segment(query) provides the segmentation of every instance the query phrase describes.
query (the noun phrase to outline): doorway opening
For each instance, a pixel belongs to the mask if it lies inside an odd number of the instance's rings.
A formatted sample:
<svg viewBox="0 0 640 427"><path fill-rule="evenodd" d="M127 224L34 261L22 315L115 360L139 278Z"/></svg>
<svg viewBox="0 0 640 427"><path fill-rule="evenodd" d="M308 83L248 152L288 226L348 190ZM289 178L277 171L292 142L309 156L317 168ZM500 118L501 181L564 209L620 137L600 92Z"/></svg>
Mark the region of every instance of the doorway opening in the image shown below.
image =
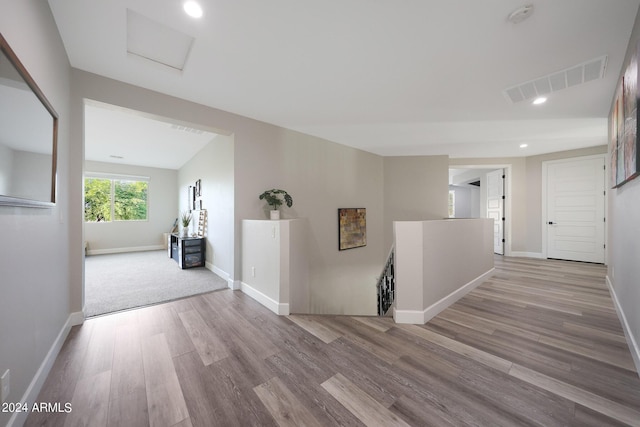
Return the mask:
<svg viewBox="0 0 640 427"><path fill-rule="evenodd" d="M450 218L494 218L494 253L509 256L511 252L511 165L504 164L502 165L457 165L449 167L449 186Z"/></svg>
<svg viewBox="0 0 640 427"><path fill-rule="evenodd" d="M169 237L181 212L195 212L189 200L189 185L202 184L203 197L199 201L198 210L210 210L218 196L216 187L233 188L233 169L216 167L218 162L233 163L233 139L214 130L91 100L84 100L84 133L83 204L85 211L83 226L84 255L83 260L83 304L86 318L159 303L228 287L228 282L218 274L212 261L214 240L205 234L204 268L181 269L168 253ZM208 228L233 222L233 212L209 215ZM229 249L216 246L220 251Z"/></svg>

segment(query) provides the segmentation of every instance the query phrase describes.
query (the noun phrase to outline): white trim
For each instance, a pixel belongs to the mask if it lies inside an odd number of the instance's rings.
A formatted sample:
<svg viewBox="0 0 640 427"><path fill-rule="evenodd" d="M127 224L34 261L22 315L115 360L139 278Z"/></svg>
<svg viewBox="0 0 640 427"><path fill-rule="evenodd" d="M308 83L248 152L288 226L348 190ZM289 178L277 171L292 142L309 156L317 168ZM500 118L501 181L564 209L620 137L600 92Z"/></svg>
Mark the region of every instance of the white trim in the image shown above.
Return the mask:
<svg viewBox="0 0 640 427"><path fill-rule="evenodd" d="M425 313L424 311L412 310L397 310L394 306L393 311L393 318L395 323L404 324L424 324L423 320Z"/></svg>
<svg viewBox="0 0 640 427"><path fill-rule="evenodd" d="M548 224L547 211L547 201L548 197L547 190L548 166L549 164L560 163L579 160L584 160L602 158L605 166L604 179L605 198L604 210L605 220L608 215L608 197L605 196L608 194L607 181L607 153L592 155L574 157L554 160L542 161L542 170L541 179L542 183L541 196L541 216L542 258L546 259L548 256L548 237L547 228ZM604 232L604 242L605 246L604 259L604 263L607 264L608 254L607 227L605 223Z"/></svg>
<svg viewBox="0 0 640 427"><path fill-rule="evenodd" d="M273 312L279 315L290 315L289 307L289 303L280 303L276 301L259 291L247 284L241 281L241 291L249 296Z"/></svg>
<svg viewBox="0 0 640 427"><path fill-rule="evenodd" d="M640 374L640 348L635 338L632 333L621 305L620 304L609 275L606 275L606 282L613 300L618 317L622 325L623 329L636 369L636 373Z"/></svg>
<svg viewBox="0 0 640 427"><path fill-rule="evenodd" d="M230 278L228 281L228 285L231 290L241 290L242 284L243 283L239 280L234 280Z"/></svg>
<svg viewBox="0 0 640 427"><path fill-rule="evenodd" d="M139 176L135 175L121 174L106 172L90 172L84 171L84 178L90 178L104 179L117 180L136 181L149 182L151 177L147 176Z"/></svg>
<svg viewBox="0 0 640 427"><path fill-rule="evenodd" d="M80 311L82 312L77 312L71 313L68 319L68 323L72 326L82 325L84 323L85 317L84 312Z"/></svg>
<svg viewBox="0 0 640 427"><path fill-rule="evenodd" d="M491 269L444 297L430 306L421 311L415 310L396 310L394 306L393 316L395 323L424 324L434 317L481 284L494 274L495 268Z"/></svg>
<svg viewBox="0 0 640 427"><path fill-rule="evenodd" d="M207 268L227 282L228 288L232 290L241 290L241 285L239 281L234 281L227 272L214 265L210 263L206 262L205 264L206 268Z"/></svg>
<svg viewBox="0 0 640 427"><path fill-rule="evenodd" d="M128 247L120 248L102 249L88 250L86 254L90 256L92 255L113 254L117 253L138 252L144 251L167 250L163 245L149 245L151 246Z"/></svg>
<svg viewBox="0 0 640 427"><path fill-rule="evenodd" d="M208 269L223 279L228 282L230 278L229 274L223 270L216 266L206 261L205 265L207 269Z"/></svg>
<svg viewBox="0 0 640 427"><path fill-rule="evenodd" d="M538 252L529 252L519 251L515 251L511 253L512 258L513 257L532 258L540 259L544 259L545 258L542 253Z"/></svg>
<svg viewBox="0 0 640 427"><path fill-rule="evenodd" d="M84 323L84 314L81 312L75 312L70 314L68 318L53 343L35 375L26 390L20 402L36 402L43 385L52 368L59 353L72 327ZM26 421L29 412L15 412L9 420L7 427L22 426Z"/></svg>

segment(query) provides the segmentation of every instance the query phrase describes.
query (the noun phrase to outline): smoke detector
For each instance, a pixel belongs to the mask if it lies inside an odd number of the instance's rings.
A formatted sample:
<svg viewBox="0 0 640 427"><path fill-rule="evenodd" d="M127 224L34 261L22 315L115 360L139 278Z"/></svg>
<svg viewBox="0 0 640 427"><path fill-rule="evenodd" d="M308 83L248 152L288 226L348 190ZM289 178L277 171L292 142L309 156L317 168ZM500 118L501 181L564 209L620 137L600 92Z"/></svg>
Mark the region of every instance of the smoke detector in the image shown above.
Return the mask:
<svg viewBox="0 0 640 427"><path fill-rule="evenodd" d="M517 9L510 14L507 19L509 23L517 24L523 21L529 17L533 13L534 9L533 4L528 4Z"/></svg>

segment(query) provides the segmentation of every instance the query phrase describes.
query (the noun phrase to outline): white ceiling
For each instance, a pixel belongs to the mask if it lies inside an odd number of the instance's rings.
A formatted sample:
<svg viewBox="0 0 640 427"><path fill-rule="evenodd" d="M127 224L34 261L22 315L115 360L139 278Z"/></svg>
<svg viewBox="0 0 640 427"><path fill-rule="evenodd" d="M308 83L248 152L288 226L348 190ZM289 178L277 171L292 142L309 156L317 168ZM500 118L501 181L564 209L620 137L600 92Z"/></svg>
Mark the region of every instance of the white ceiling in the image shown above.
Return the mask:
<svg viewBox="0 0 640 427"><path fill-rule="evenodd" d="M183 14L181 0L48 0L73 67L324 138L382 155L419 155L448 154L453 157L500 157L530 155L607 143L607 116L640 0L402 0L301 1L297 0L200 0L205 14L197 21ZM182 71L160 65L127 53L127 9L194 39ZM537 107L527 102L512 104L502 90L602 56L608 57L604 78L552 93L547 103ZM530 18L519 24L508 23L507 15L527 2L536 8ZM160 54L165 46L157 45Z"/></svg>
<svg viewBox="0 0 640 427"><path fill-rule="evenodd" d="M85 105L85 160L171 169L179 169L218 135L214 133L176 123L172 123L168 120L154 117L130 110L92 101L88 101Z"/></svg>

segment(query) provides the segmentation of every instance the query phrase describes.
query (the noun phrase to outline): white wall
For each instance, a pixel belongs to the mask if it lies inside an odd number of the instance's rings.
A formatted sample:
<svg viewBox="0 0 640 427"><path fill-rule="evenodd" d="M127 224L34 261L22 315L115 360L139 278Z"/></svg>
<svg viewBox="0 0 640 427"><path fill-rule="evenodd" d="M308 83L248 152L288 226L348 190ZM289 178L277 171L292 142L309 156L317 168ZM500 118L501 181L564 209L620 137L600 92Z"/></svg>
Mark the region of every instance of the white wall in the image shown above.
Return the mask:
<svg viewBox="0 0 640 427"><path fill-rule="evenodd" d="M0 207L0 228L2 232L2 247L0 261L0 372L11 369L11 389L8 402L19 402L28 397L32 403L37 396L25 394L60 332L64 330L72 309L70 304L69 250L70 246L69 223L70 202L69 191L69 118L70 69L66 54L47 3L39 0L0 0L0 31L59 115L58 152L58 202L54 208L44 209ZM7 425L12 414L0 410L0 425ZM26 418L25 414L18 421L18 425Z"/></svg>
<svg viewBox="0 0 640 427"><path fill-rule="evenodd" d="M481 205L480 188L476 186L469 186L470 194L470 213L469 218L482 218L482 212L480 207Z"/></svg>
<svg viewBox="0 0 640 427"><path fill-rule="evenodd" d="M234 214L234 147L232 136L218 135L178 171L178 190L179 207L176 211L176 216L180 212L188 210L188 186L193 186L196 180L201 179L201 188L203 208L207 210L207 226L205 230L206 244L206 257L207 267L225 279L229 280L234 270L234 236L233 232ZM192 221L192 228L195 232L197 225L198 218L194 217Z"/></svg>
<svg viewBox="0 0 640 427"><path fill-rule="evenodd" d="M314 137L257 123L245 132L235 132L236 152L236 216L252 219L264 219L268 217L268 206L257 198L266 189L283 188L293 196L293 208L282 207L282 218L306 218L309 223L309 276L310 312L324 314L351 314L374 315L376 311L376 280L383 266L384 258L382 243L382 199L383 165L381 157ZM367 246L343 251L338 251L338 208L355 207L367 209Z"/></svg>
<svg viewBox="0 0 640 427"><path fill-rule="evenodd" d="M393 240L393 221L408 221L448 218L448 175L449 161L448 156L411 156L384 157L384 217L385 257L391 247Z"/></svg>
<svg viewBox="0 0 640 427"><path fill-rule="evenodd" d="M619 312L622 319L637 369L640 372L640 309L640 261L640 196L640 177L616 189L609 189L611 185L607 185L609 216L607 220L609 242L608 265L608 273L607 278L612 288ZM627 52L626 64L640 39L640 18L637 17Z"/></svg>
<svg viewBox="0 0 640 427"><path fill-rule="evenodd" d="M145 177L149 177L148 196L148 221L130 221L88 222L84 223L84 232L88 247L89 254L96 254L145 250L162 249L164 244L163 233L170 232L177 214L178 197L177 182L177 170L136 166L103 162L85 161L85 173L89 174L93 172Z"/></svg>
<svg viewBox="0 0 640 427"><path fill-rule="evenodd" d="M479 206L477 205L479 201L479 191L478 187L449 185L449 191L454 191L455 195L454 201L455 211L455 218L473 218L479 216Z"/></svg>
<svg viewBox="0 0 640 427"><path fill-rule="evenodd" d="M13 150L10 148L0 143L0 194L5 195L10 194L10 185L12 181L11 177L13 168L12 165L13 161Z"/></svg>

